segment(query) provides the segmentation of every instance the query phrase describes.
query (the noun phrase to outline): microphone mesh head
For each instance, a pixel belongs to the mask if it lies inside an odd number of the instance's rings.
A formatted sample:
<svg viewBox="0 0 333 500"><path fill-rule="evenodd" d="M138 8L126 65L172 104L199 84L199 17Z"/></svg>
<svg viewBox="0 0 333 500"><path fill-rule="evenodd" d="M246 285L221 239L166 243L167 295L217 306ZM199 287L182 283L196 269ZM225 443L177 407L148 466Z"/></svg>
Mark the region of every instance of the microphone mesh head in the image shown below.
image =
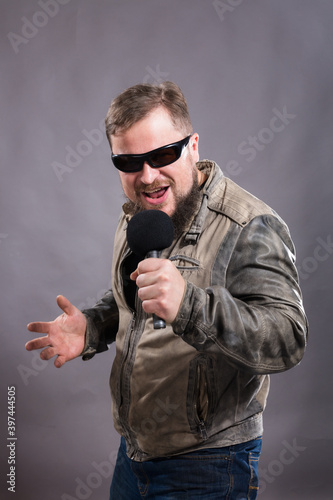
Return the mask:
<svg viewBox="0 0 333 500"><path fill-rule="evenodd" d="M135 254L143 258L151 251L154 250L160 251L170 246L174 237L174 227L171 219L165 212L158 210L145 210L134 215L128 224L127 231L127 241L130 248Z"/></svg>

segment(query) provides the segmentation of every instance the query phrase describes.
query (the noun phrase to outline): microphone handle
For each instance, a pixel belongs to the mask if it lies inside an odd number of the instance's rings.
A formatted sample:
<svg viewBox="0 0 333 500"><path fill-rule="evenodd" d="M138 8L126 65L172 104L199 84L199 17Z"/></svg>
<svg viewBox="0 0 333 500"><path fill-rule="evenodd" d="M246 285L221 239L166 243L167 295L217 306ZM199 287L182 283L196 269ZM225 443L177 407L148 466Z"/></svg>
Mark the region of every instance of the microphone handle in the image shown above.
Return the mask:
<svg viewBox="0 0 333 500"><path fill-rule="evenodd" d="M153 315L153 321L154 329L164 329L166 326L165 321L154 314ZM152 250L147 253L146 258L159 258L161 252L156 250Z"/></svg>

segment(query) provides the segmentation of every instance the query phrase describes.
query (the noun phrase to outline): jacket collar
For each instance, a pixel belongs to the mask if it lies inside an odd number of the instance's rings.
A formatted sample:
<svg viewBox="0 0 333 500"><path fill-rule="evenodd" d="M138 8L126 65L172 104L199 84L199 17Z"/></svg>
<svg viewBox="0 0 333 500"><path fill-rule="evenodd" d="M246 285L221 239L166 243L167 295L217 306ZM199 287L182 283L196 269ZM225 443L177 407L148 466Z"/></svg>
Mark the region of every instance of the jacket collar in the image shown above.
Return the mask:
<svg viewBox="0 0 333 500"><path fill-rule="evenodd" d="M208 205L208 201L217 184L219 183L224 176L218 165L213 161L207 160L203 160L198 162L196 166L202 172L209 176L206 181L202 190L202 200L201 205L198 212L193 221L188 231L185 236L185 241L195 243L201 233L206 217Z"/></svg>

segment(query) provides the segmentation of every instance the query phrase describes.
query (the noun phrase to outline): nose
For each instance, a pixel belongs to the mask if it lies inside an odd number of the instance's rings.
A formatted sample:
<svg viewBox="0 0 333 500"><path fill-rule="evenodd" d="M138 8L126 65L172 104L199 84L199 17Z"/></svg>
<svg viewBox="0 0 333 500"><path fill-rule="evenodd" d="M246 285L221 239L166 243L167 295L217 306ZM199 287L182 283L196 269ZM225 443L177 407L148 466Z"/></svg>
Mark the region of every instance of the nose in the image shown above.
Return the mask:
<svg viewBox="0 0 333 500"><path fill-rule="evenodd" d="M144 162L143 168L141 172L139 173L141 174L140 178L141 182L147 185L152 184L155 179L159 176L159 169L153 168L146 162Z"/></svg>

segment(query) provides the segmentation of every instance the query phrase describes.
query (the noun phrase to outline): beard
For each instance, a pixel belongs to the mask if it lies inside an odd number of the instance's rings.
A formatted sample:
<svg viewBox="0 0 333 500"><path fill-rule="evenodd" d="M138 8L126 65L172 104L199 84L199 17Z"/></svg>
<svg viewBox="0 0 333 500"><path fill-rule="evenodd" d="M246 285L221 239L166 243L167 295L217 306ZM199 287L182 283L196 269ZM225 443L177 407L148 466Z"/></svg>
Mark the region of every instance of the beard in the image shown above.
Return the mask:
<svg viewBox="0 0 333 500"><path fill-rule="evenodd" d="M191 190L185 195L175 194L175 201L176 207L174 212L170 217L174 226L174 235L176 239L187 229L188 229L199 208L202 197L198 180L196 167L194 167L192 177L193 180ZM123 208L126 213L132 216L139 212L146 210L140 202L134 202L127 198L127 200ZM161 210L161 207L157 205L154 209ZM150 187L154 188L155 186L151 185Z"/></svg>

